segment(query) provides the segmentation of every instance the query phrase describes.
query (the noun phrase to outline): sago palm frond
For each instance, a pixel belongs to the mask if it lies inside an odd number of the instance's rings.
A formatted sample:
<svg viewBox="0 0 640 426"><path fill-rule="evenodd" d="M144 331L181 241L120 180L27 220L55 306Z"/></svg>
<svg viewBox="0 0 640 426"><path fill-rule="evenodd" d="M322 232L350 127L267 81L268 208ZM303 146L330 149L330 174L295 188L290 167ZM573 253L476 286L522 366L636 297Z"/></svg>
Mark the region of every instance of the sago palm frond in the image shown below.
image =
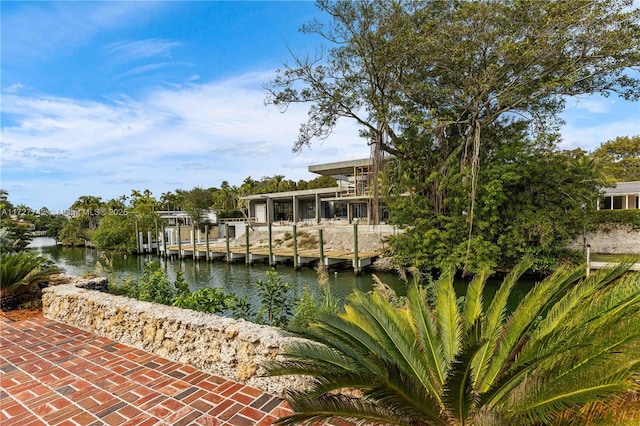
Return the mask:
<svg viewBox="0 0 640 426"><path fill-rule="evenodd" d="M461 342L462 326L461 317L458 309L456 296L453 284L455 276L455 269L451 268L444 272L438 280L433 283L435 296L435 304L437 308L435 311L438 322L439 333L442 344L444 358L447 364L453 362L460 348Z"/></svg>
<svg viewBox="0 0 640 426"><path fill-rule="evenodd" d="M638 386L633 377L640 377L640 273L625 272L626 265L584 277L584 268L563 267L533 287L512 313L507 316L506 303L512 288L531 262L528 258L508 275L486 311L482 310L481 295L485 277L480 274L471 283L464 303L458 304L452 285L452 273L447 273L425 287L415 284L408 288L407 305L395 307L381 294L368 295L358 292L349 298L343 314L323 316L308 329L307 337L318 343L295 344L284 353L279 367L271 367L274 374L302 374L311 378L309 391L288 394L288 399L296 414L283 420L284 424L297 424L335 417L376 423L422 425L441 424L522 425L548 423L569 407L579 407L594 401L606 399Z"/></svg>
<svg viewBox="0 0 640 426"><path fill-rule="evenodd" d="M18 291L20 288L46 281L51 275L59 272L59 268L55 267L48 259L30 252L21 252L17 253L3 253L0 257L0 293L7 294Z"/></svg>

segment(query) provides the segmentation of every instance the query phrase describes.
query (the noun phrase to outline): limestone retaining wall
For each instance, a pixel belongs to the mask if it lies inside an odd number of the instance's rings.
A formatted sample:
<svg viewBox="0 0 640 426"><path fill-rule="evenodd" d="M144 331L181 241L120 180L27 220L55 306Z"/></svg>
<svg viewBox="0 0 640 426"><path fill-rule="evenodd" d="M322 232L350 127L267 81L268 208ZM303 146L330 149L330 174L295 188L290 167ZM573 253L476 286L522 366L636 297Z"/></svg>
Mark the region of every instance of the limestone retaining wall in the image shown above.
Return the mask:
<svg viewBox="0 0 640 426"><path fill-rule="evenodd" d="M274 360L285 344L296 339L277 328L259 325L243 320L239 320L141 301L80 287L96 287L91 283L81 282L50 287L43 290L43 313L47 317L158 355L173 361L187 364L227 379L245 383L270 393L281 395L285 389L304 388L304 380L300 377L264 377L263 363Z"/></svg>
<svg viewBox="0 0 640 426"><path fill-rule="evenodd" d="M640 254L640 230L635 230L630 227L624 226L613 225L609 226L603 226L597 230L591 231L587 234L592 253L615 254ZM569 243L569 248L575 250L583 251L583 238L579 237Z"/></svg>

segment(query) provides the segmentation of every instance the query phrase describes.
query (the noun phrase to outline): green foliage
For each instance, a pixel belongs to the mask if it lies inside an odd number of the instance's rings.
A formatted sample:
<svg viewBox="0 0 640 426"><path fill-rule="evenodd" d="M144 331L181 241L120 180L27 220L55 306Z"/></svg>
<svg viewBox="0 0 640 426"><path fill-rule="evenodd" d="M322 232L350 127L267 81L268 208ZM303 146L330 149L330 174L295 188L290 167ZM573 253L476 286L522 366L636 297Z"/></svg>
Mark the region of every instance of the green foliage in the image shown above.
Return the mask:
<svg viewBox="0 0 640 426"><path fill-rule="evenodd" d="M50 276L60 272L60 269L55 266L51 261L43 257L30 252L19 252L17 253L4 253L0 254L0 296L3 300L3 308L13 304L6 299L13 299L17 304L18 298L20 295L35 285L49 280Z"/></svg>
<svg viewBox="0 0 640 426"><path fill-rule="evenodd" d="M110 250L127 253L132 253L137 250L135 221L127 215L121 214L107 214L100 222L98 227L92 236L92 240L95 244L96 248L100 250Z"/></svg>
<svg viewBox="0 0 640 426"><path fill-rule="evenodd" d="M138 300L153 302L168 305L170 305L175 293L175 288L169 281L157 262L152 261L146 264L138 284Z"/></svg>
<svg viewBox="0 0 640 426"><path fill-rule="evenodd" d="M626 271L628 264L609 270L600 270L584 278L584 267L562 267L532 288L513 312L507 313L507 300L519 278L534 262L529 259L517 265L504 281L491 301L485 304L482 295L488 269L475 276L463 298L457 298L453 284L454 270L449 268L435 281L410 285L406 303L400 307L390 302L385 294L377 291L370 295L357 291L349 297L342 313L323 316L310 324L303 334L309 341L294 342L284 351L283 360L268 365L270 375L299 374L310 378L311 386L303 391L288 391L286 398L295 413L279 420L277 424L304 424L333 418L393 425L508 424L527 425L550 424L565 410L578 408L592 401L602 401L638 386L633 381L640 369L640 274Z"/></svg>
<svg viewBox="0 0 640 426"><path fill-rule="evenodd" d="M290 320L289 327L294 330L301 330L305 328L319 316L319 307L311 291L310 287L306 285L303 289L301 298L296 302L293 315Z"/></svg>
<svg viewBox="0 0 640 426"><path fill-rule="evenodd" d="M477 269L484 258L495 264L502 254L509 262L528 250L552 261L555 247L553 223L537 228L531 218L538 214L533 201L520 208L503 185L510 186L510 175L502 182L499 174L481 176L487 167L494 162L496 143L514 122L530 135L542 137L538 147L552 148L556 143L560 115L568 97L595 93L618 94L628 99L640 98L640 78L624 71L640 63L640 10L623 0L599 0L577 8L573 2L542 2L531 8L531 2L433 1L398 2L340 1L317 1L319 9L329 15L329 23L314 21L304 26L301 31L319 36L329 45L317 55L293 55L293 61L282 67L267 87L267 101L283 109L296 102L310 104L307 122L302 123L294 149L298 150L330 134L341 117L356 120L367 143L373 145L374 151L392 154L400 166L397 172L404 184L393 181L392 194L415 193L408 201L418 203L414 198L423 198L427 209L410 208L401 224L411 225L423 215L425 224L417 233L428 234L428 253L420 254L422 265L442 264L437 258L453 252L452 260L466 271ZM516 227L508 233L509 253L499 253L505 249L486 229L495 229L502 212L513 210L522 216L523 226L511 217L502 225ZM421 250L422 237L413 235L405 247ZM523 154L539 169L546 167L545 158ZM526 195L526 178L517 182ZM572 210L562 225L575 218ZM510 153L509 158L520 159L519 153Z"/></svg>
<svg viewBox="0 0 640 426"><path fill-rule="evenodd" d="M605 142L593 152L592 156L602 170L603 169L607 177L614 182L640 181L640 135L631 136L617 137L616 139Z"/></svg>
<svg viewBox="0 0 640 426"><path fill-rule="evenodd" d="M315 297L308 286L305 286L300 299L296 302L293 315L290 320L288 327L294 330L304 330L312 322L324 314L335 314L340 310L341 301L332 295L330 289L328 271L325 265L319 264L316 269L318 276L318 283L321 293L319 298Z"/></svg>
<svg viewBox="0 0 640 426"><path fill-rule="evenodd" d="M266 272L267 280L259 280L257 283L257 290L261 303L257 316L257 322L280 327L286 325L288 319L293 313L293 303L291 295L291 291L292 287L290 283L283 282L282 279L276 271L272 269Z"/></svg>
<svg viewBox="0 0 640 426"><path fill-rule="evenodd" d="M484 142L490 152L482 156L482 167L478 175L477 194L473 232L469 234L467 209L470 192L469 179L465 171L455 172L442 166L446 173L432 172L440 157L421 157L392 164L388 185L393 186L396 195L411 192L409 196L395 195L389 198L390 217L398 225L410 224L404 233L391 238L390 247L400 266L413 266L422 270L441 269L453 264L460 269L477 272L485 263L494 268L508 269L524 255L532 255L535 259L533 271L548 271L567 258L566 243L572 237L581 234L586 223L587 213L594 207L599 189L603 182L593 162L582 152L557 152L545 146L544 141L528 139L524 133L525 127L521 124L502 123L490 129L494 134Z"/></svg>
<svg viewBox="0 0 640 426"><path fill-rule="evenodd" d="M66 246L85 246L88 240L88 233L84 227L81 221L77 219L69 219L64 225L60 231L58 235L58 241Z"/></svg>
<svg viewBox="0 0 640 426"><path fill-rule="evenodd" d="M640 210L595 210L588 213L587 230L605 229L613 225L621 225L628 226L635 230L640 230Z"/></svg>
<svg viewBox="0 0 640 426"><path fill-rule="evenodd" d="M139 279L135 280L131 278L127 279L121 289L115 292L138 300L157 303L167 305L171 305L176 292L174 285L171 284L157 262L151 261L146 264Z"/></svg>
<svg viewBox="0 0 640 426"><path fill-rule="evenodd" d="M211 313L221 313L230 308L234 307L237 299L234 294L227 294L223 289L210 287L206 287L192 293L184 293L173 299L173 306L186 309L190 309L202 312Z"/></svg>

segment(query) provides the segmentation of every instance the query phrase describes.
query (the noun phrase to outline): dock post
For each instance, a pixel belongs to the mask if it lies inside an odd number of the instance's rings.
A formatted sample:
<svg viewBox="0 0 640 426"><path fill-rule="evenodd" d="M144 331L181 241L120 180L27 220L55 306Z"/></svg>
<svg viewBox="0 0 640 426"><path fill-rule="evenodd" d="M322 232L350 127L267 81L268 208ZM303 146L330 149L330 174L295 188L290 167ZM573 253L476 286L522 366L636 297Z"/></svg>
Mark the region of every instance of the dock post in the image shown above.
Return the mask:
<svg viewBox="0 0 640 426"><path fill-rule="evenodd" d="M178 247L178 257L180 260L183 256L182 255L181 234L181 227L179 223L177 225L177 229Z"/></svg>
<svg viewBox="0 0 640 426"><path fill-rule="evenodd" d="M155 223L155 227L156 245L156 253L159 258L160 256L160 250L159 231L158 220L156 220Z"/></svg>
<svg viewBox="0 0 640 426"><path fill-rule="evenodd" d="M210 254L209 235L209 224L206 224L205 227L205 239L206 253L205 258L207 262L210 260Z"/></svg>
<svg viewBox="0 0 640 426"><path fill-rule="evenodd" d="M250 265L250 252L249 248L250 242L249 230L250 228L248 224L245 227L245 263L246 265Z"/></svg>
<svg viewBox="0 0 640 426"><path fill-rule="evenodd" d="M321 229L318 230L319 246L320 258L320 262L323 266L325 264L324 253L323 234L323 230Z"/></svg>
<svg viewBox="0 0 640 426"><path fill-rule="evenodd" d="M227 263L230 263L231 261L230 251L229 234L229 227L228 223L225 223L225 229L226 249L226 259Z"/></svg>
<svg viewBox="0 0 640 426"><path fill-rule="evenodd" d="M293 251L294 261L293 259L294 265L294 270L299 270L300 266L298 262L298 258L297 237L297 226L293 225L292 229L293 235Z"/></svg>
<svg viewBox="0 0 640 426"><path fill-rule="evenodd" d="M196 261L197 259L196 240L196 232L195 221L192 225L191 235L193 255L193 260Z"/></svg>
<svg viewBox="0 0 640 426"><path fill-rule="evenodd" d="M358 276L361 272L359 265L358 243L358 224L354 222L354 258L353 262L354 274Z"/></svg>
<svg viewBox="0 0 640 426"><path fill-rule="evenodd" d="M168 257L167 251L166 232L166 228L164 222L162 225L162 233L161 237L162 245L163 255L165 259Z"/></svg>
<svg viewBox="0 0 640 426"><path fill-rule="evenodd" d="M135 227L136 245L136 250L139 254L140 252L140 242L139 238L138 223L136 219L135 223Z"/></svg>
<svg viewBox="0 0 640 426"><path fill-rule="evenodd" d="M268 238L269 258L269 266L273 266L273 256L272 237L272 224L271 221L268 225Z"/></svg>
<svg viewBox="0 0 640 426"><path fill-rule="evenodd" d="M151 231L147 231L148 247L148 253L153 253L152 240L152 233Z"/></svg>

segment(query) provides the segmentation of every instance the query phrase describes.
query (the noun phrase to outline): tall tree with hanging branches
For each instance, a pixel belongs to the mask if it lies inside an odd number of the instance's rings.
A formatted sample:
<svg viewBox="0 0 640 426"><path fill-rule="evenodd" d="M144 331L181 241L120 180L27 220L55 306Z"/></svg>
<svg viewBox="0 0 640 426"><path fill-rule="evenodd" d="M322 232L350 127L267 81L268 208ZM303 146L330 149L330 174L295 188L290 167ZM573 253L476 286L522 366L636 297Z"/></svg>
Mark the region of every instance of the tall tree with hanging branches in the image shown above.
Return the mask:
<svg viewBox="0 0 640 426"><path fill-rule="evenodd" d="M285 66L269 84L267 101L283 108L293 103L310 103L308 121L302 124L294 150L331 133L340 118L352 119L362 126L364 137L383 151L395 155L401 165L404 157L437 156L444 158L433 171L445 177L452 173L451 162L456 163L461 172L458 177L468 193L467 225L468 255L473 240L477 190L486 130L506 118L529 122L532 132L555 132L567 98L597 93L605 95L614 94L636 101L640 93L640 9L634 8L631 0L606 0L562 2L548 1L534 2L525 0L492 2L415 0L411 1L336 1L322 0L317 2L319 9L329 15L329 23L315 21L303 27L303 31L320 35L328 46L320 49L317 55L293 55L293 64ZM442 177L430 183L432 209L444 209ZM414 141L430 141L428 146Z"/></svg>

